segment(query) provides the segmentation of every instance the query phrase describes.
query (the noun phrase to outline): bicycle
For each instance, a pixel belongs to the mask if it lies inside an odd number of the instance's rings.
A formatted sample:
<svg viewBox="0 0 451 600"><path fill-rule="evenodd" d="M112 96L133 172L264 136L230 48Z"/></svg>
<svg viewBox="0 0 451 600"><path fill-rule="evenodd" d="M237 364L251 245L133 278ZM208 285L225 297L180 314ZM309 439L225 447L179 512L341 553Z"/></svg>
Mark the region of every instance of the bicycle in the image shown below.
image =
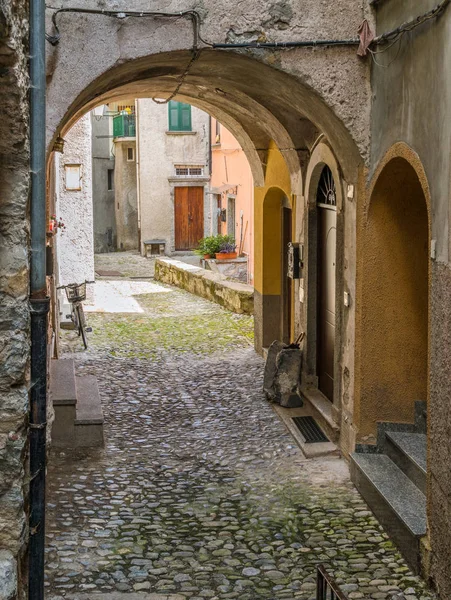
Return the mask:
<svg viewBox="0 0 451 600"><path fill-rule="evenodd" d="M86 350L88 346L86 333L92 331L92 328L86 326L86 321L82 303L86 298L86 284L96 283L93 281L86 281L81 284L72 283L67 285L60 286L56 289L65 289L68 302L71 304L71 314L65 316L71 319L74 324L74 328L78 331L78 336L81 336L85 348Z"/></svg>

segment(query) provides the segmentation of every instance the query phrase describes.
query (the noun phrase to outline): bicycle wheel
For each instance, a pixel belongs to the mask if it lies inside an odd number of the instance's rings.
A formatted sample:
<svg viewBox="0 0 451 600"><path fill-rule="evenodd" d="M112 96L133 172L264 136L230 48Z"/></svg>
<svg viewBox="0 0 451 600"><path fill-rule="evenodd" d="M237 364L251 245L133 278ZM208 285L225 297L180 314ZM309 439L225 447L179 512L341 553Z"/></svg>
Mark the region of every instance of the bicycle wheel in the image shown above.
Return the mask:
<svg viewBox="0 0 451 600"><path fill-rule="evenodd" d="M85 323L83 307L80 303L77 307L78 316L79 330L79 335L81 335L85 349L87 349L88 346L86 333L85 328Z"/></svg>

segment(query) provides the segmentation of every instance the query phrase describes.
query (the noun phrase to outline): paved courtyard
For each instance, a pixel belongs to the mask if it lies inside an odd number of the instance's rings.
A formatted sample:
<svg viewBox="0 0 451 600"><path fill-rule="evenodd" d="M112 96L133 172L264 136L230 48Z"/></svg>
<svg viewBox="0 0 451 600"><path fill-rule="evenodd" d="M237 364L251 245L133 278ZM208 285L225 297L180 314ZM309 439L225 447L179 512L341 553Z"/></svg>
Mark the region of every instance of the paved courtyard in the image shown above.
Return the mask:
<svg viewBox="0 0 451 600"><path fill-rule="evenodd" d="M89 351L84 352L74 332L62 331L65 356L75 357L78 374L94 374L98 378L105 416L106 444L104 450L53 452L50 459L48 494L47 598L115 598L161 598L201 600L315 599L315 566L322 561L342 585L349 598L428 600L435 598L409 570L349 481L347 464L338 458L306 460L261 392L263 361L252 349L252 318L233 314L185 292L151 282L151 287L131 289L138 308L124 313L108 312L108 307L87 315L92 328ZM122 292L117 283L111 294Z"/></svg>

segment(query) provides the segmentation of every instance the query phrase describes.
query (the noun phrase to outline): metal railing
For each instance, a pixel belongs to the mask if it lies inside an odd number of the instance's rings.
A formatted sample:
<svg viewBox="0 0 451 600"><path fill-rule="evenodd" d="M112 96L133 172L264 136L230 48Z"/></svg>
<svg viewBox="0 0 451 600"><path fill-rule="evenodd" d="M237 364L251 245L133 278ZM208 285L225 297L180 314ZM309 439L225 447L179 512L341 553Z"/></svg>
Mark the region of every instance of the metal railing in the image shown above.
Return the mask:
<svg viewBox="0 0 451 600"><path fill-rule="evenodd" d="M113 137L136 137L136 123L134 114L121 114L113 117Z"/></svg>
<svg viewBox="0 0 451 600"><path fill-rule="evenodd" d="M316 600L348 600L347 596L339 589L338 585L332 576L328 574L324 566L325 565L318 565L317 570L317 587Z"/></svg>

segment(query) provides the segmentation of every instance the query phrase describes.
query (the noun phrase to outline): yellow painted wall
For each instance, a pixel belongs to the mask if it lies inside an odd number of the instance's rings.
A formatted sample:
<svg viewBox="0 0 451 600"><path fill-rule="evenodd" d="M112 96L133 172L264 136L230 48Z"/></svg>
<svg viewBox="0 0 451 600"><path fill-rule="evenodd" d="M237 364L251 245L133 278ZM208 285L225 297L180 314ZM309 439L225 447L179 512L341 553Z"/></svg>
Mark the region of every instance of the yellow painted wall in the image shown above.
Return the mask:
<svg viewBox="0 0 451 600"><path fill-rule="evenodd" d="M369 208L362 235L362 289L361 306L360 373L355 415L355 424L358 430L358 441L374 443L378 421L413 422L415 400L427 400L428 360L428 304L429 222L427 204L422 183L416 171L405 158L394 155L386 164L377 179L371 195Z"/></svg>
<svg viewBox="0 0 451 600"><path fill-rule="evenodd" d="M281 210L281 199L284 195L291 201L291 178L284 157L272 140L269 147L265 175L265 186L254 188L254 288L263 295L277 295L281 293L280 262Z"/></svg>

